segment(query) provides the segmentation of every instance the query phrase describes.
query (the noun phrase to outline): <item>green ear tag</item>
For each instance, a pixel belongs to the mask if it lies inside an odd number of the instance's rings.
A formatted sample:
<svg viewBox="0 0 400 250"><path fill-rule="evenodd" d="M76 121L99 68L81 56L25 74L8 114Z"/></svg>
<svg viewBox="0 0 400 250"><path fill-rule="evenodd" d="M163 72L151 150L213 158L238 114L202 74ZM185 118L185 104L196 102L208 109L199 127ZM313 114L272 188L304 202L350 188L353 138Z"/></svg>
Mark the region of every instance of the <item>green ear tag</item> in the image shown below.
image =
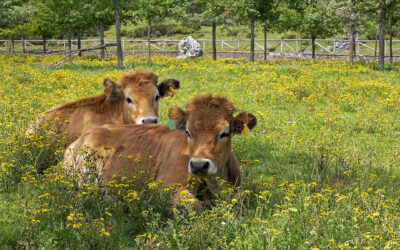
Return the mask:
<svg viewBox="0 0 400 250"><path fill-rule="evenodd" d="M174 125L176 125L175 120L176 122L176 118L169 118L169 119L166 123L166 124L171 130L175 129L176 126Z"/></svg>

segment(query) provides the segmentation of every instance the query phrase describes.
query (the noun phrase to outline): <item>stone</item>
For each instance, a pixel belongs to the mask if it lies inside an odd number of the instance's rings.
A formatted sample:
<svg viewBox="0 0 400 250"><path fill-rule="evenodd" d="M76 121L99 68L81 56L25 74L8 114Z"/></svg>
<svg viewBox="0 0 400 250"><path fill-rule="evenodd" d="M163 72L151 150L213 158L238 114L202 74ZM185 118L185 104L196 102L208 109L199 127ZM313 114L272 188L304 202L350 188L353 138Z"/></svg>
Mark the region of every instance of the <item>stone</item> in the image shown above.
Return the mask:
<svg viewBox="0 0 400 250"><path fill-rule="evenodd" d="M184 38L179 42L178 49L178 57L176 58L193 58L201 56L203 54L202 49L199 43L194 39L190 36Z"/></svg>
<svg viewBox="0 0 400 250"><path fill-rule="evenodd" d="M333 45L332 46L328 46L327 49L328 50L332 52L334 51L339 52L341 52L345 50L348 50L350 45L349 38L347 35L346 37L344 37L340 40L339 41L335 41ZM358 41L359 37L359 34L355 34L355 41Z"/></svg>

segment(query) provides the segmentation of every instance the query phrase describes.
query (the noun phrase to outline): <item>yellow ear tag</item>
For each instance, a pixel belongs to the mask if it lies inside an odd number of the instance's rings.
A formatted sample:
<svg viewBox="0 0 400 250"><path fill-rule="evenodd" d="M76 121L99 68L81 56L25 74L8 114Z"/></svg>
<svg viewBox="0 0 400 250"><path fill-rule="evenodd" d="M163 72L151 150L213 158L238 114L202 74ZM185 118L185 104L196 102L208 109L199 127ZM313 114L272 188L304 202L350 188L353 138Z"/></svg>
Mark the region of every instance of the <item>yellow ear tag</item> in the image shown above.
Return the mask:
<svg viewBox="0 0 400 250"><path fill-rule="evenodd" d="M170 97L172 97L176 95L177 95L178 91L175 89L171 87L170 86L169 91L171 91L171 93Z"/></svg>
<svg viewBox="0 0 400 250"><path fill-rule="evenodd" d="M250 131L248 127L247 128L247 124L244 124L244 128L241 133L241 136L244 137L248 137L250 133Z"/></svg>

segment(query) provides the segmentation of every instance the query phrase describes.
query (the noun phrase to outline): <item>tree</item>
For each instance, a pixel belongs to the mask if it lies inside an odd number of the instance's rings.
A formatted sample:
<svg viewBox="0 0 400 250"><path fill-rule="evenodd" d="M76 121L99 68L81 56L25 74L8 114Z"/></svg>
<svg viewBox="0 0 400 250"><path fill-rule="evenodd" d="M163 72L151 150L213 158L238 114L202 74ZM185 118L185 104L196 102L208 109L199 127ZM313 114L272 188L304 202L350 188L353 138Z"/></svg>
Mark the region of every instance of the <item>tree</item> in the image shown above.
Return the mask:
<svg viewBox="0 0 400 250"><path fill-rule="evenodd" d="M315 38L331 36L337 34L341 27L340 16L338 13L339 5L335 0L311 0L291 1L287 0L286 4L281 4L279 8L280 13L279 24L282 30L290 30L297 31L305 35L309 35L312 42L312 58L315 59Z"/></svg>
<svg viewBox="0 0 400 250"><path fill-rule="evenodd" d="M250 57L250 61L254 63L254 59L255 37L255 32L254 32L256 20L260 17L260 13L257 9L258 0L235 0L233 4L233 7L230 12L234 17L235 20L239 23L245 23L250 22Z"/></svg>
<svg viewBox="0 0 400 250"><path fill-rule="evenodd" d="M29 21L34 10L32 6L28 1L20 0L13 0L15 1L8 0L4 0L0 5L0 28L2 28L3 32L11 36L11 41L12 52L14 52L14 36L19 33L22 40L23 53L25 53L26 48L25 47L25 31L26 25Z"/></svg>
<svg viewBox="0 0 400 250"><path fill-rule="evenodd" d="M65 27L67 27L68 50L71 52L72 50L72 22L73 22L72 18L74 15L78 15L80 12L78 6L79 8L79 1L77 0L40 0L44 2L57 18L58 20L58 25L60 26L60 30L63 34L65 31Z"/></svg>
<svg viewBox="0 0 400 250"><path fill-rule="evenodd" d="M216 60L216 27L217 23L222 21L222 15L227 12L228 6L232 3L228 0L198 0L197 3L203 7L203 11L202 14L204 19L211 20L212 22L212 44L213 56L213 60Z"/></svg>
<svg viewBox="0 0 400 250"><path fill-rule="evenodd" d="M375 9L379 10L379 30L378 34L379 40L379 48L378 63L380 67L381 70L384 70L385 58L385 24L387 20L387 15L391 16L393 12L393 16L397 16L398 12L399 4L399 0L380 0L378 1L374 1L372 2L377 2L375 6Z"/></svg>
<svg viewBox="0 0 400 250"><path fill-rule="evenodd" d="M100 40L100 44L101 48L100 53L101 60L103 60L105 56L104 39L104 30L108 27L114 23L114 19L112 18L113 14L113 8L110 8L109 0L100 0L93 2L89 0L89 1L86 5L87 13L91 13L88 15L90 15L89 19L96 29L98 34L99 34Z"/></svg>
<svg viewBox="0 0 400 250"><path fill-rule="evenodd" d="M384 36L385 32L384 28L385 24L386 12L386 5L384 1L379 3L379 11L380 15L379 20L379 53L378 60L381 70L384 70L385 42Z"/></svg>
<svg viewBox="0 0 400 250"><path fill-rule="evenodd" d="M15 25L20 31L21 36L23 53L27 52L26 51L26 47L25 42L26 34L25 30L27 22L28 23L32 13L34 9L32 7L29 3L26 3L20 6L14 6L13 11L13 15L17 16Z"/></svg>
<svg viewBox="0 0 400 250"><path fill-rule="evenodd" d="M390 39L389 43L390 63L394 62L393 61L393 42L392 44L393 36L393 25L395 25L400 19L400 14L398 10L400 9L400 0L392 0L387 6L387 11L389 22L388 27L389 25L389 39Z"/></svg>
<svg viewBox="0 0 400 250"><path fill-rule="evenodd" d="M258 0L257 9L258 10L260 14L259 21L263 24L264 38L264 60L267 60L267 49L268 51L267 44L267 31L268 27L278 19L279 12L277 11L277 7L280 2L275 0L271 0L264 3L265 1Z"/></svg>
<svg viewBox="0 0 400 250"><path fill-rule="evenodd" d="M274 0L264 1L266 0L235 0L232 7L230 12L238 23L242 23L244 24L250 22L250 29L251 33L250 40L250 61L254 62L255 48L255 33L254 31L256 22L264 23L264 58L266 61L266 52L267 48L266 43L266 25L277 15L274 15L273 9L275 2Z"/></svg>
<svg viewBox="0 0 400 250"><path fill-rule="evenodd" d="M46 39L51 37L57 33L57 29L59 25L57 22L57 16L55 12L51 10L51 9L47 4L46 6L46 1L35 1L33 2L35 10L30 22L31 28L32 33L36 35L41 36L43 40L43 53L47 53L46 43Z"/></svg>
<svg viewBox="0 0 400 250"><path fill-rule="evenodd" d="M173 7L176 6L174 0L139 0L139 5L137 13L139 17L145 20L147 24L148 44L148 63L152 62L151 61L151 29L152 23L156 21L158 22L162 22L169 16L173 13Z"/></svg>
<svg viewBox="0 0 400 250"><path fill-rule="evenodd" d="M344 26L348 26L349 40L349 62L353 64L353 60L355 53L355 36L356 24L357 20L359 17L360 13L357 8L358 7L357 2L359 5L361 1L351 0L344 0L341 2L342 6L341 11L341 15L343 16L345 21Z"/></svg>
<svg viewBox="0 0 400 250"><path fill-rule="evenodd" d="M121 40L121 29L120 16L120 12L119 7L120 9L119 3L120 5L119 0L113 0L114 2L115 19L116 33L117 54L117 65L118 69L122 70L124 68L123 65L123 54Z"/></svg>
<svg viewBox="0 0 400 250"><path fill-rule="evenodd" d="M344 33L348 33L349 41L349 62L352 63L355 55L355 38L356 34L364 33L367 30L373 27L374 30L376 30L376 26L374 22L376 13L376 11L371 9L371 0L338 0L340 7L338 12L341 17L343 17L343 27L345 27Z"/></svg>
<svg viewBox="0 0 400 250"><path fill-rule="evenodd" d="M0 3L0 28L1 34L8 36L10 36L11 43L10 44L10 52L14 53L14 33L13 26L17 17L13 15L13 10L12 12L15 3L11 0L5 0L1 2Z"/></svg>

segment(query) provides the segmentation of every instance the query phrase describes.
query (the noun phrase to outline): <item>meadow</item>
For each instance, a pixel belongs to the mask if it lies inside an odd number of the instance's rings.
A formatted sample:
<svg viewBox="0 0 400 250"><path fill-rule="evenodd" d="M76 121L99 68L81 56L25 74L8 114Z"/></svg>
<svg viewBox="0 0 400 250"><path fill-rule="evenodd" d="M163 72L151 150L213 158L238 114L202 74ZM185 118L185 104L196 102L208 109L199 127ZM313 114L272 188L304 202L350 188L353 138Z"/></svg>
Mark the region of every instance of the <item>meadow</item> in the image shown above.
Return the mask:
<svg viewBox="0 0 400 250"><path fill-rule="evenodd" d="M347 61L325 60L282 60L249 62L245 59L219 59L213 62L209 57L186 60L154 56L150 65L145 57L125 58L125 71L115 71L116 57L101 61L95 57L83 57L59 68L45 68L60 57L49 57L1 54L0 60L0 249L44 248L229 249L390 249L400 248L400 64L392 64L385 72L377 70L377 65L360 62L349 65ZM90 183L78 187L78 177L67 176L60 168L63 151L63 137L44 130L26 139L24 133L29 123L36 115L56 105L103 92L102 81L107 77L115 81L126 71L150 68L162 78L175 78L181 81L181 88L175 97L162 100L160 104L160 122L166 123L168 109L176 105L182 107L190 98L203 93L221 94L231 100L238 110L246 110L258 116L258 124L251 133L233 137L233 151L239 160L243 175L243 190L237 199L232 199L233 188L226 185L211 208L201 212L193 211L188 203L172 210L170 203L174 187L165 187L151 180L138 187L133 179L123 178L110 183L106 188Z"/></svg>

